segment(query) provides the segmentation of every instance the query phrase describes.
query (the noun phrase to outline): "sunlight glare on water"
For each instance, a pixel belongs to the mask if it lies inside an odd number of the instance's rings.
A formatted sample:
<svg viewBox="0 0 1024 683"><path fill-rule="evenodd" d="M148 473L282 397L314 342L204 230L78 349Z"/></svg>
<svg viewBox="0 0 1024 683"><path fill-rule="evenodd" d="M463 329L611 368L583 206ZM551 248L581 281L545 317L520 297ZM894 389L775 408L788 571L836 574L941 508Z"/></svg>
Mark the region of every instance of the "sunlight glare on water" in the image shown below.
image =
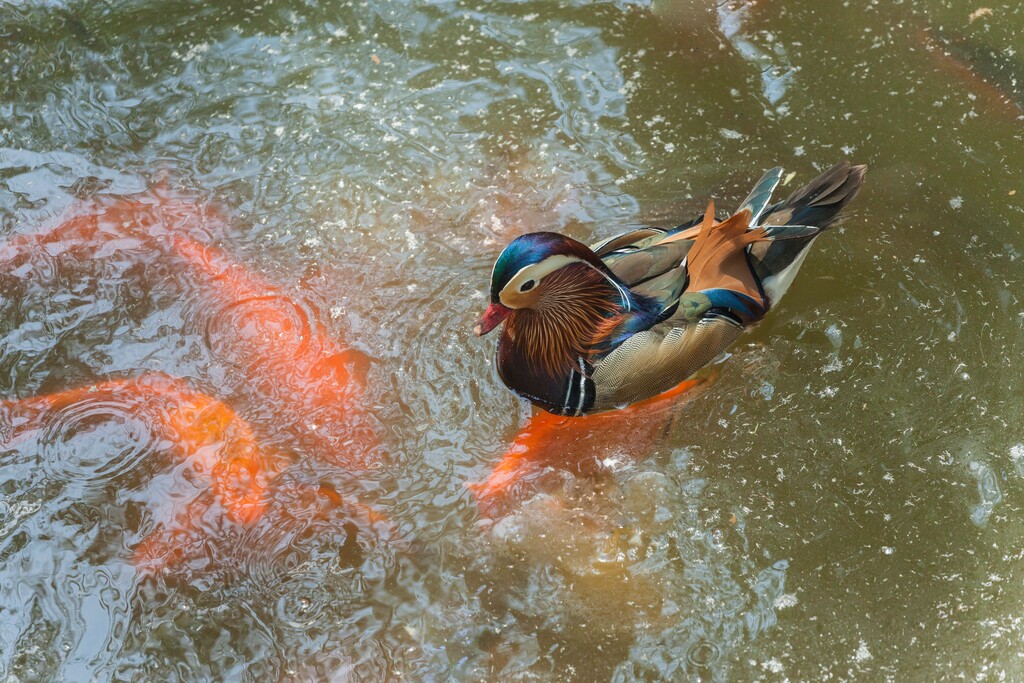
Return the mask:
<svg viewBox="0 0 1024 683"><path fill-rule="evenodd" d="M1024 448L1021 275L1024 10L1009 3L984 7L962 0L855 3L832 0L545 2L343 2L60 1L0 5L0 444L0 677L4 680L459 680L1021 680ZM667 408L619 419L608 433L562 436L546 468L492 509L480 509L469 483L485 481L531 412L497 380L492 337L473 338L494 258L514 236L546 228L592 243L628 225L678 223L700 213L708 197L732 209L767 167L786 167L785 193L844 157L871 168L844 224L820 240L785 301L691 392Z"/></svg>

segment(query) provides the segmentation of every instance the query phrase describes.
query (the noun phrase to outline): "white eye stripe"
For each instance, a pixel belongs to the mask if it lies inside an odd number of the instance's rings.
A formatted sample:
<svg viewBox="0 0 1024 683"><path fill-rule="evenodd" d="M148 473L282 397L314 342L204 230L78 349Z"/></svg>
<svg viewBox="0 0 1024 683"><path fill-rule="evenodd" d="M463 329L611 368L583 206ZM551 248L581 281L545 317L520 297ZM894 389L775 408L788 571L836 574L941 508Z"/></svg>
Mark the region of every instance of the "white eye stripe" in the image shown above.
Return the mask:
<svg viewBox="0 0 1024 683"><path fill-rule="evenodd" d="M551 273L565 266L575 262L586 263L579 258L562 255L552 255L534 264L527 265L521 269L510 279L509 284L516 283L530 279L539 280Z"/></svg>
<svg viewBox="0 0 1024 683"><path fill-rule="evenodd" d="M539 262L525 266L515 273L499 294L499 299L507 306L510 302L505 300L505 295L509 294L515 296L521 293L520 286L530 279L538 283L547 275L565 266L575 262L584 262L577 258L560 255L553 255Z"/></svg>
<svg viewBox="0 0 1024 683"><path fill-rule="evenodd" d="M574 263L581 263L596 271L612 285L620 295L623 307L628 312L632 310L631 301L628 294L619 283L607 273L581 258L562 255L553 255L537 263L526 266L519 270L506 284L499 296L508 292L522 293L531 289L522 290L522 285L531 280L538 282L544 277L561 268Z"/></svg>

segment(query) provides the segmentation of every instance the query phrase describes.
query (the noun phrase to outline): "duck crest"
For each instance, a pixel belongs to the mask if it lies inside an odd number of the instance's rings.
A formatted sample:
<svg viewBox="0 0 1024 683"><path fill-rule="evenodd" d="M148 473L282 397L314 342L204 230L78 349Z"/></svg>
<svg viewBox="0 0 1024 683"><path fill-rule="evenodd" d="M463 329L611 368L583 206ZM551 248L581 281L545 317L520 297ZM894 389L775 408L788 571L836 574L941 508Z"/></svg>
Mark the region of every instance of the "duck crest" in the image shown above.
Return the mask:
<svg viewBox="0 0 1024 683"><path fill-rule="evenodd" d="M505 322L503 339L517 349L517 354L538 371L553 379L565 376L577 369L579 358L589 358L595 346L607 338L624 317L621 292L604 275L585 263L577 263L565 267L545 278L542 284L544 289L538 307L516 310Z"/></svg>

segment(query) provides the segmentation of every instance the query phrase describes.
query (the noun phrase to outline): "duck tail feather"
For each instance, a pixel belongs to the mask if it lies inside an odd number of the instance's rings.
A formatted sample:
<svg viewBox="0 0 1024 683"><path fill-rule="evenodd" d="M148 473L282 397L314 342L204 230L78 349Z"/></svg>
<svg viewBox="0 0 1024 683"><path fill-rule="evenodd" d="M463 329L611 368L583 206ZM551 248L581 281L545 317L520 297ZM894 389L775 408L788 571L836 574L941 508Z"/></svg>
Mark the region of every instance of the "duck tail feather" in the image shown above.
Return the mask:
<svg viewBox="0 0 1024 683"><path fill-rule="evenodd" d="M772 194L782 178L783 170L780 166L767 171L757 183L748 195L741 203L736 212L749 209L752 215L750 227L756 227L760 224L760 220L771 199Z"/></svg>
<svg viewBox="0 0 1024 683"><path fill-rule="evenodd" d="M813 226L824 229L836 222L842 209L857 195L863 183L867 168L863 165L852 165L847 161L842 161L820 175L803 187L795 191L785 200L766 209L762 223L789 226Z"/></svg>

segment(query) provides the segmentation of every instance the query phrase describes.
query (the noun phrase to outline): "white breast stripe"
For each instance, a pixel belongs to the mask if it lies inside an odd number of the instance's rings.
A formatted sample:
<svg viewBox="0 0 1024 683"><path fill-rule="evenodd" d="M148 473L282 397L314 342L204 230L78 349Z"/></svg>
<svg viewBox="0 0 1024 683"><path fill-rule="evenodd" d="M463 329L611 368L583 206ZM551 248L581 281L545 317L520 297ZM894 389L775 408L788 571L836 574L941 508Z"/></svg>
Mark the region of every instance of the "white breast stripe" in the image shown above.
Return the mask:
<svg viewBox="0 0 1024 683"><path fill-rule="evenodd" d="M569 414L569 407L571 398L571 394L573 386L573 378L571 372L569 379L567 383L567 392L563 409L563 414Z"/></svg>
<svg viewBox="0 0 1024 683"><path fill-rule="evenodd" d="M586 377L584 373L585 368L583 358L578 356L578 360L580 371L580 383L579 387L580 395L576 413L578 417L582 412L585 399L585 385Z"/></svg>

